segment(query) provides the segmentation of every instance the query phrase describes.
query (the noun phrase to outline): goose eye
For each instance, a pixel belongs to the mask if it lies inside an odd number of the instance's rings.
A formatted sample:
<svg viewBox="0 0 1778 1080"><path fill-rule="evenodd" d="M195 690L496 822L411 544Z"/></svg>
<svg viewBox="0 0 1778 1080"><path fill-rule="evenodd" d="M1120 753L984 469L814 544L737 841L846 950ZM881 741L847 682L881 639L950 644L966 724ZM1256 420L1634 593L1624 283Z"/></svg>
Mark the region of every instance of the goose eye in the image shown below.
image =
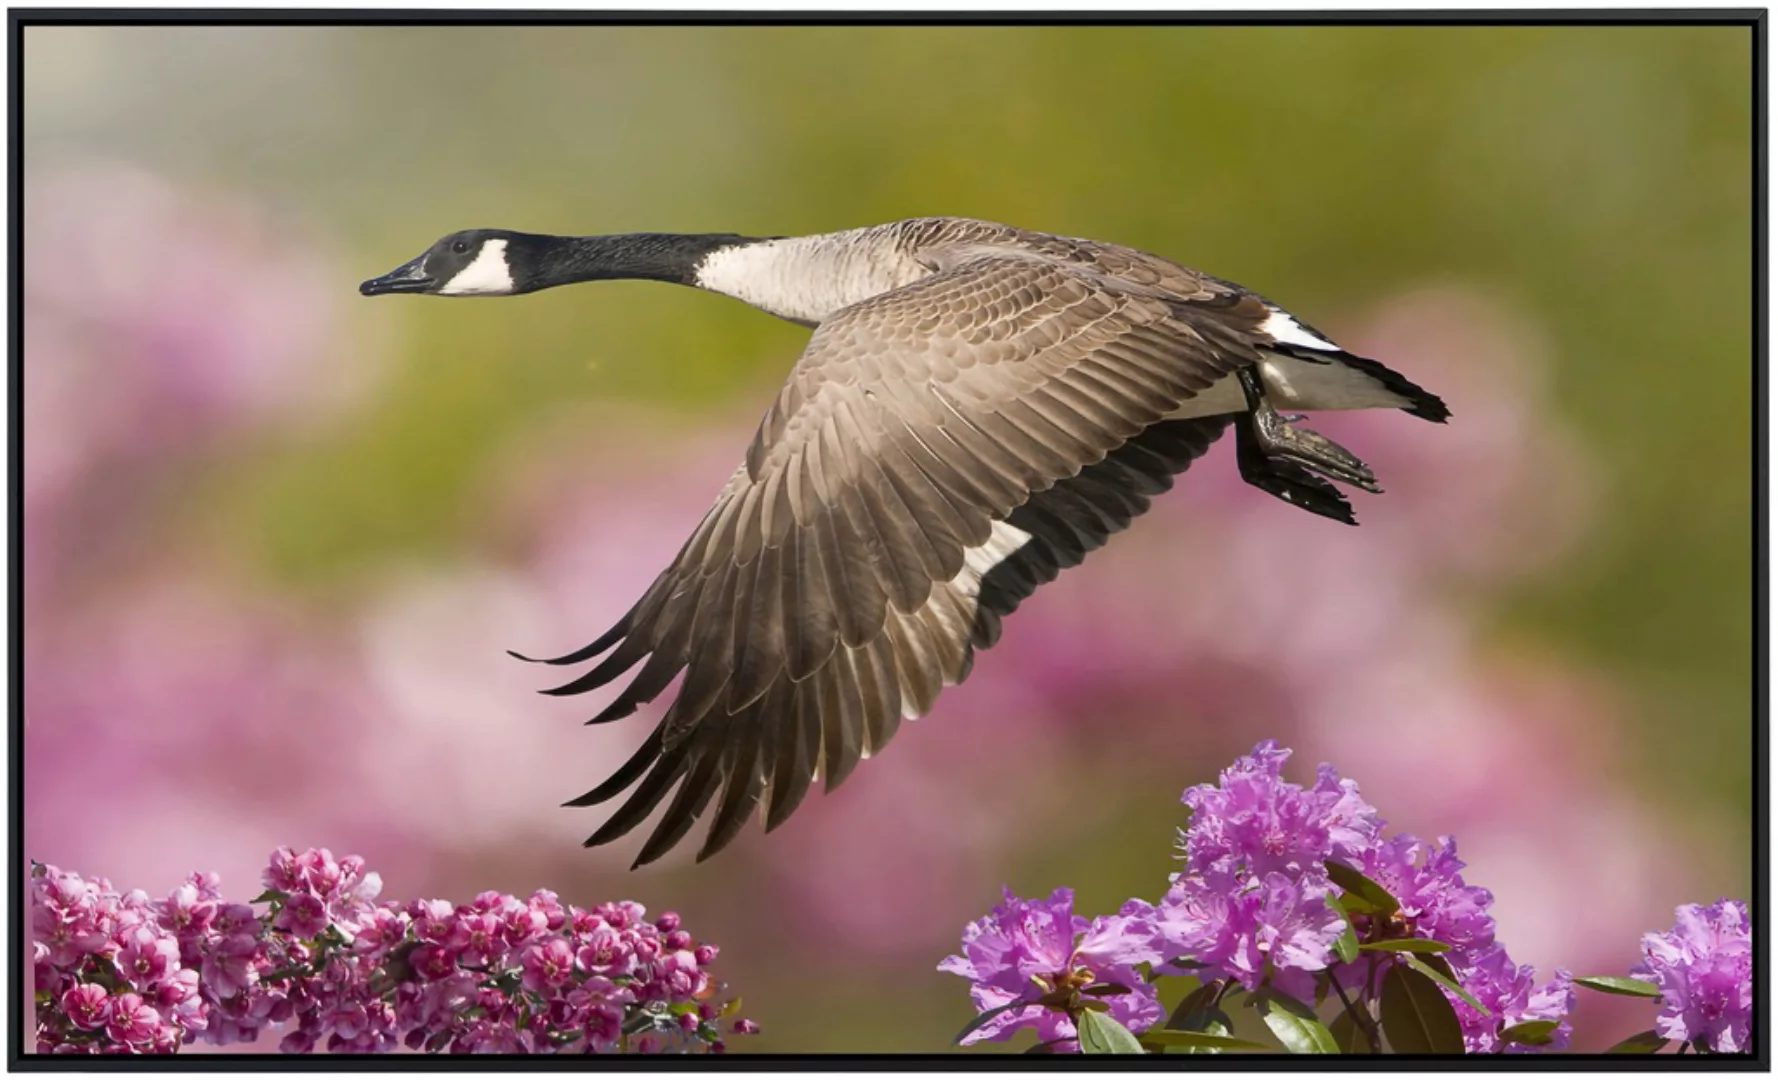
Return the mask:
<svg viewBox="0 0 1778 1080"><path fill-rule="evenodd" d="M466 241L462 240L452 242L451 249L455 254L465 254L468 250L468 245Z"/></svg>

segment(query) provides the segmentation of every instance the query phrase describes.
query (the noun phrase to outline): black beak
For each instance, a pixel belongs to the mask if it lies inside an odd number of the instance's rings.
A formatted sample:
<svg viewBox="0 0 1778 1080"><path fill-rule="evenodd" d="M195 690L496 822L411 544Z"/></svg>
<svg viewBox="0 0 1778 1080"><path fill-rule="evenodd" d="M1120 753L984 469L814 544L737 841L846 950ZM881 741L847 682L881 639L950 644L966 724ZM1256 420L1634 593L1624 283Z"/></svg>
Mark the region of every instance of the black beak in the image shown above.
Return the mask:
<svg viewBox="0 0 1778 1080"><path fill-rule="evenodd" d="M436 281L423 272L424 255L422 255L383 275L363 282L360 286L361 295L370 296L388 293L427 292L437 285Z"/></svg>

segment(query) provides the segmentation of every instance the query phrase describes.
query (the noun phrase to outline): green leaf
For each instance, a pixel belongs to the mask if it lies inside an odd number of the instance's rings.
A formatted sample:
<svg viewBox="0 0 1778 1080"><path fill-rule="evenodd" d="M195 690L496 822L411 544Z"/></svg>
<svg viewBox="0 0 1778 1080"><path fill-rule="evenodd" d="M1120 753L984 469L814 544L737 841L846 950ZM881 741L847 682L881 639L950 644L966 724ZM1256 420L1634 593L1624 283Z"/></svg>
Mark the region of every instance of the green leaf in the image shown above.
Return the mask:
<svg viewBox="0 0 1778 1080"><path fill-rule="evenodd" d="M1357 946L1362 951L1383 951L1409 953L1435 954L1449 951L1452 947L1445 943L1428 939L1410 938L1367 942Z"/></svg>
<svg viewBox="0 0 1778 1080"><path fill-rule="evenodd" d="M1144 1052L1135 1035L1117 1021L1102 1013L1088 1011L1082 1013L1077 1021L1078 1041L1083 1054L1140 1054Z"/></svg>
<svg viewBox="0 0 1778 1080"><path fill-rule="evenodd" d="M1652 1054L1665 1047L1669 1040L1660 1036L1652 1029L1631 1036L1614 1045L1604 1052L1610 1054Z"/></svg>
<svg viewBox="0 0 1778 1080"><path fill-rule="evenodd" d="M1392 966L1385 973L1381 997L1381 1022L1392 1048L1397 1053L1420 1054L1462 1054L1465 1050L1461 1024L1450 1002L1432 978L1408 967Z"/></svg>
<svg viewBox="0 0 1778 1080"><path fill-rule="evenodd" d="M1328 1027L1334 1039L1339 1053L1346 1054L1372 1054L1370 1042L1363 1029L1355 1020L1350 1011L1343 1010Z"/></svg>
<svg viewBox="0 0 1778 1080"><path fill-rule="evenodd" d="M1328 859L1325 866L1331 880L1343 890L1347 897L1355 897L1361 902L1361 906L1349 909L1360 913L1387 917L1400 909L1399 901L1381 885L1349 865Z"/></svg>
<svg viewBox="0 0 1778 1080"><path fill-rule="evenodd" d="M257 896L251 899L249 903L283 902L289 899L290 894L280 890L268 888Z"/></svg>
<svg viewBox="0 0 1778 1080"><path fill-rule="evenodd" d="M1217 998L1219 982L1213 981L1190 994L1172 1014L1163 1030L1170 1030L1227 1037L1232 1034L1233 1022L1225 1011L1213 1003ZM1210 1046L1186 1047L1186 1053L1218 1054L1223 1050Z"/></svg>
<svg viewBox="0 0 1778 1080"><path fill-rule="evenodd" d="M970 1022L953 1040L954 1044L960 1044L967 1037L993 1019L1005 1013L1022 1008L1035 1007L1036 1003L1022 1000L1018 1000L986 1011L974 1017Z"/></svg>
<svg viewBox="0 0 1778 1080"><path fill-rule="evenodd" d="M1103 983L1086 987L1080 991L1081 995L1100 997L1111 996L1130 993L1131 989L1125 985L1114 983Z"/></svg>
<svg viewBox="0 0 1778 1080"><path fill-rule="evenodd" d="M1598 991L1612 994L1650 998L1661 998L1660 989L1653 983L1638 979L1602 976L1575 977L1574 983Z"/></svg>
<svg viewBox="0 0 1778 1080"><path fill-rule="evenodd" d="M1440 957L1429 958L1437 962L1436 966L1416 955L1409 953L1404 953L1399 956L1407 965L1456 995L1466 1003L1485 1016L1493 1016L1492 1012L1456 982L1448 965Z"/></svg>
<svg viewBox="0 0 1778 1080"><path fill-rule="evenodd" d="M1335 951L1342 962L1350 963L1357 959L1359 947L1352 921L1352 916L1343 897L1335 896L1330 898L1332 904L1341 914L1345 921L1345 925L1341 935L1334 944Z"/></svg>
<svg viewBox="0 0 1778 1080"><path fill-rule="evenodd" d="M1269 1046L1225 1035L1194 1031L1182 1031L1162 1029L1150 1029L1141 1036L1139 1041L1146 1046L1225 1050L1230 1049L1269 1050Z"/></svg>
<svg viewBox="0 0 1778 1080"><path fill-rule="evenodd" d="M1338 1054L1337 1043L1332 1034L1307 1005L1276 990L1269 989L1254 998L1254 1002L1259 1014L1273 1034L1290 1052L1298 1054Z"/></svg>
<svg viewBox="0 0 1778 1080"><path fill-rule="evenodd" d="M1503 1041L1531 1046L1540 1046L1549 1045L1553 1040L1553 1033L1560 1024L1560 1020L1533 1020L1509 1026L1500 1032L1500 1036Z"/></svg>
<svg viewBox="0 0 1778 1080"><path fill-rule="evenodd" d="M1207 983L1203 983L1186 996L1172 1012L1165 1026L1177 1030L1206 1030L1188 1023L1191 1017L1208 1009L1215 998L1219 987L1219 982L1214 980Z"/></svg>

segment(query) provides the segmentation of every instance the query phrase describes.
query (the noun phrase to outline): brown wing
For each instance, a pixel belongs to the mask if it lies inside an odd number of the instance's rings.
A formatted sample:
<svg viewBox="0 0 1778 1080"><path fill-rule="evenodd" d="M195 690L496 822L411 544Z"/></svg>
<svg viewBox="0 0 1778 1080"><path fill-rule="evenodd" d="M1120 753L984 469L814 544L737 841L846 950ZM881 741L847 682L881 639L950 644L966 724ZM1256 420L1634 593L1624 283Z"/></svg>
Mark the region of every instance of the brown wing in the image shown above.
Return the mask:
<svg viewBox="0 0 1778 1080"><path fill-rule="evenodd" d="M551 693L578 693L606 684L640 663L640 671L594 723L620 719L685 675L671 707L640 750L606 782L569 805L600 804L641 783L587 844L604 844L636 828L678 784L673 800L636 861L648 863L677 843L714 801L717 807L700 860L726 845L763 800L768 832L789 817L820 770L830 790L891 738L901 720L925 714L942 688L966 678L975 650L997 640L1000 619L1034 589L1124 527L1221 433L1223 420L1162 421L1183 401L1255 356L1252 330L1267 312L1235 295L1186 300L1105 277L1091 268L1012 255L978 258L847 310L819 325L738 469L675 560L611 632L557 663L580 662L612 650L593 670Z"/></svg>

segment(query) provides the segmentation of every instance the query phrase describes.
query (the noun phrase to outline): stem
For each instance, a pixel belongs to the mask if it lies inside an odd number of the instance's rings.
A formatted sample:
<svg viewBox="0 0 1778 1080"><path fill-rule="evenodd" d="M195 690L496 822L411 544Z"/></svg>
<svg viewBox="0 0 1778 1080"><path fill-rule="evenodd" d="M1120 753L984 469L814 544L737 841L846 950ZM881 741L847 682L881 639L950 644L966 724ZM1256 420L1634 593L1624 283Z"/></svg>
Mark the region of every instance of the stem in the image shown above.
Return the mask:
<svg viewBox="0 0 1778 1080"><path fill-rule="evenodd" d="M1330 984L1338 996L1347 1013L1353 1017L1355 1023L1365 1035L1370 1045L1371 1053L1380 1055L1382 1051L1380 1034L1377 1030L1367 1009L1356 1008L1348 998L1344 989L1330 967L1327 972Z"/></svg>

